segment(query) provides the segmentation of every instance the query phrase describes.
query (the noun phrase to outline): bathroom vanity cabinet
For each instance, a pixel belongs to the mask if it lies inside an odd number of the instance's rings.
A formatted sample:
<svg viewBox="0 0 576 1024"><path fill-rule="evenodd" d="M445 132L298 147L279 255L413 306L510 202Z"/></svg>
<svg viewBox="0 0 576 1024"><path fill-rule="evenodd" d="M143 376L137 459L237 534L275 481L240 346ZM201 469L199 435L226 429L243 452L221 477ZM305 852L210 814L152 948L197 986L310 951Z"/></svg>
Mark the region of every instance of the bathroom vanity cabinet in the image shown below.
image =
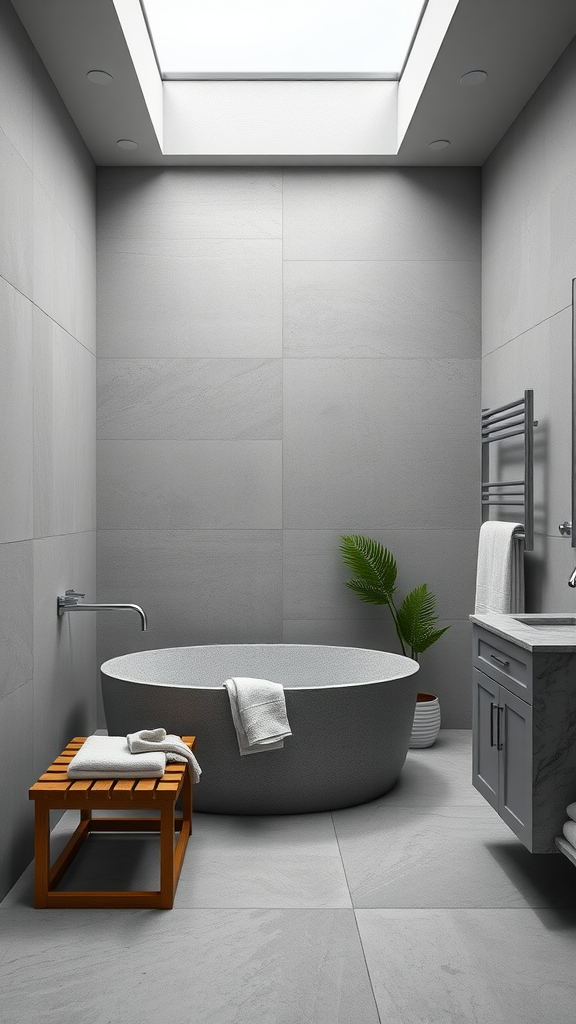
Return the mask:
<svg viewBox="0 0 576 1024"><path fill-rule="evenodd" d="M495 809L527 848L534 853L555 853L555 836L561 836L568 803L576 800L576 625L572 616L494 615L471 615L473 624L473 785Z"/></svg>

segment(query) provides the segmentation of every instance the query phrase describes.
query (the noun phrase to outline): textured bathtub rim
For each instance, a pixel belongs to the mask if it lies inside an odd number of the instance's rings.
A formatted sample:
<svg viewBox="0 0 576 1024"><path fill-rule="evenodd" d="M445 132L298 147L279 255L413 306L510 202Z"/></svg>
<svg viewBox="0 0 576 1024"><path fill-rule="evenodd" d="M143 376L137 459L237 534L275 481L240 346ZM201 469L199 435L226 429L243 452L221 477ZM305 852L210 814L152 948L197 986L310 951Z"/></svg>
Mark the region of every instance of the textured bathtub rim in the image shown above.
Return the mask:
<svg viewBox="0 0 576 1024"><path fill-rule="evenodd" d="M254 644L219 644L191 645L130 652L108 660L100 665L100 671L110 678L139 685L147 685L183 689L220 690L224 684L212 686L180 686L172 682L163 683L152 680L145 680L109 671L108 666L121 659L142 655L173 651L206 650L225 647L267 648L326 649L334 651L350 651L374 654L384 654L407 665L414 666L412 670L382 679L378 678L359 682L348 682L319 686L284 686L285 691L300 692L306 690L324 690L366 686L411 679L420 669L419 663L405 656L391 652L368 648L346 647L334 645L310 644L291 644L281 643L273 644L258 643Z"/></svg>

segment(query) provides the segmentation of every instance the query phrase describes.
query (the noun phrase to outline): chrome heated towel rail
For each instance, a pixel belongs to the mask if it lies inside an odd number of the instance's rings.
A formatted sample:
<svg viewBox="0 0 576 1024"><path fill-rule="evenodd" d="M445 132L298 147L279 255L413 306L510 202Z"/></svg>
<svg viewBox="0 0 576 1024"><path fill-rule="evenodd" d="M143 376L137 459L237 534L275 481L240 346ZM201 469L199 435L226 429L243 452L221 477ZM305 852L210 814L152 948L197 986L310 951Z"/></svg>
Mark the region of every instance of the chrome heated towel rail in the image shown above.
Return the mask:
<svg viewBox="0 0 576 1024"><path fill-rule="evenodd" d="M533 390L525 390L523 399L489 410L482 410L482 522L489 518L489 506L518 506L523 508L525 550L532 551L534 546L533 440L533 428L538 424L534 419L534 407ZM522 479L495 482L489 480L490 468L489 445L494 442L516 436L524 436L524 474Z"/></svg>

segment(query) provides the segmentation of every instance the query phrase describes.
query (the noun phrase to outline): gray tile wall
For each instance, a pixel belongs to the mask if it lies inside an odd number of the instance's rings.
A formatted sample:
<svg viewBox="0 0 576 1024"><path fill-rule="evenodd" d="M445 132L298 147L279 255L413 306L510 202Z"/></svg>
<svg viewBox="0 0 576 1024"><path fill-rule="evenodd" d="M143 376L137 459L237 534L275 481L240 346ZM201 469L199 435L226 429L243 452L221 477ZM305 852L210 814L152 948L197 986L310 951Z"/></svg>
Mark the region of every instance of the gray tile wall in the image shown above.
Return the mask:
<svg viewBox="0 0 576 1024"><path fill-rule="evenodd" d="M56 596L71 586L95 596L95 418L96 414L94 165L9 0L0 0L0 479L0 804L3 816L0 840L0 895L6 892L32 857L33 810L26 789L72 736L95 727L96 622L88 616L71 621L56 618Z"/></svg>
<svg viewBox="0 0 576 1024"><path fill-rule="evenodd" d="M527 611L575 611L575 593L565 585L576 561L569 539L561 538L557 525L570 518L571 468L571 283L576 273L576 41L572 42L492 154L483 169L483 311L482 405L489 408L521 397L525 388L533 388L538 426L535 432L535 552L526 556L527 580ZM500 457L511 474L515 457L513 451Z"/></svg>
<svg viewBox="0 0 576 1024"><path fill-rule="evenodd" d="M136 617L98 616L98 661L130 650L215 642L308 642L398 649L385 612L362 604L343 586L348 575L338 551L339 534L361 532L381 539L399 559L401 593L425 581L437 595L440 620L453 628L423 659L422 686L440 694L445 727L470 726L470 654L468 613L472 610L478 523L478 440L480 343L480 175L477 169L100 169L98 173L98 600L139 602L149 615L149 632L141 633Z"/></svg>

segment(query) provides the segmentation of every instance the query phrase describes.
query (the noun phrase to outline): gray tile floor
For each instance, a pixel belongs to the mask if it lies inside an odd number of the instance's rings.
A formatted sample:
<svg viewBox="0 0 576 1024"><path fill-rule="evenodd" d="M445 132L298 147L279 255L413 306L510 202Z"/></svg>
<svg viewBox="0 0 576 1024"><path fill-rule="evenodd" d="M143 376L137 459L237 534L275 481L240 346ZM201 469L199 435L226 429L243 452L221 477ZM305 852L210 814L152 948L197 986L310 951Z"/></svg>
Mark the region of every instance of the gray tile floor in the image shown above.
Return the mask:
<svg viewBox="0 0 576 1024"><path fill-rule="evenodd" d="M532 857L470 785L470 732L445 729L431 749L410 751L399 782L391 793L371 803L329 814L251 818L196 815L173 911L33 910L31 865L0 906L1 1023L110 1024L155 1019L201 1024L552 1024L573 1024L576 1020L576 870L562 855ZM66 885L157 887L157 840L103 835L92 838L66 879ZM71 825L66 816L55 829L54 846L62 845Z"/></svg>

